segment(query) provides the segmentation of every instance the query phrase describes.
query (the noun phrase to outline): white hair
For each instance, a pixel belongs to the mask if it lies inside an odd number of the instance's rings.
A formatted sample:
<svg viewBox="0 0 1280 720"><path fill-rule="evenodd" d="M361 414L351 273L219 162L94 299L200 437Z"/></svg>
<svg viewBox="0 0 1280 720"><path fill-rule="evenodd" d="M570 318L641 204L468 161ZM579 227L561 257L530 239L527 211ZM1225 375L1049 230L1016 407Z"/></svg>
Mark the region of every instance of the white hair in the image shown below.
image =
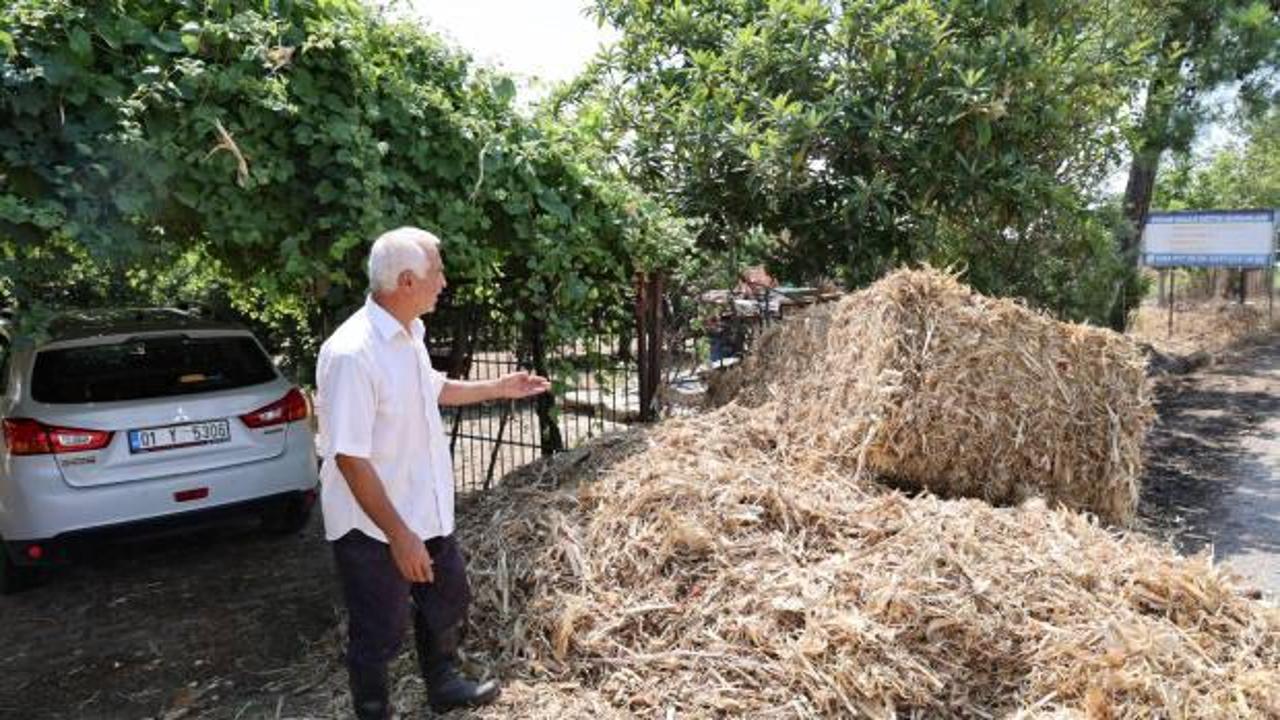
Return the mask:
<svg viewBox="0 0 1280 720"><path fill-rule="evenodd" d="M368 269L370 288L374 292L395 290L400 274L407 270L422 278L424 273L431 270L432 258L439 256L428 251L433 249L438 253L439 241L436 236L424 230L408 226L385 232L375 240L369 254Z"/></svg>

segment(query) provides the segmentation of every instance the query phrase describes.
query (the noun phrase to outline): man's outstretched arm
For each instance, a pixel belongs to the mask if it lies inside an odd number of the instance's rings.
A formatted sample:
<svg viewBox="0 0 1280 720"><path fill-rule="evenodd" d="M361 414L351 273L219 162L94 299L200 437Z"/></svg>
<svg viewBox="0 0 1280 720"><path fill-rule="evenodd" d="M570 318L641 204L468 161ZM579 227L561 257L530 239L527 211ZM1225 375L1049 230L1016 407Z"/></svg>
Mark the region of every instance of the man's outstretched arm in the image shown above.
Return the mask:
<svg viewBox="0 0 1280 720"><path fill-rule="evenodd" d="M472 404L497 399L519 399L534 396L550 390L550 381L543 377L524 371L518 371L495 379L478 381L446 380L438 398L439 404L445 406L455 406Z"/></svg>

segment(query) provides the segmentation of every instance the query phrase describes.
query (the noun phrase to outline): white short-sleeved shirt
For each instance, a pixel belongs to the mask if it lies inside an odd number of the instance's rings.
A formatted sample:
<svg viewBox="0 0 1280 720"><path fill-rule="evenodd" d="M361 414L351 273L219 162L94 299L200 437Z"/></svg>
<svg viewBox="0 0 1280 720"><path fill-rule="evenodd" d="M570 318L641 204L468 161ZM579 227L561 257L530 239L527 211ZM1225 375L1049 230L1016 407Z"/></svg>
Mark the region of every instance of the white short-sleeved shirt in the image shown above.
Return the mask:
<svg viewBox="0 0 1280 720"><path fill-rule="evenodd" d="M408 527L424 540L454 532L454 490L450 454L437 402L446 377L432 368L423 340L423 323L415 318L410 331L369 297L364 306L343 323L322 345L318 358L316 411L319 424L318 446L321 456L321 499L326 538L334 541L353 529L386 543L386 536L360 508L335 461L338 454L368 459L382 482L388 498Z"/></svg>

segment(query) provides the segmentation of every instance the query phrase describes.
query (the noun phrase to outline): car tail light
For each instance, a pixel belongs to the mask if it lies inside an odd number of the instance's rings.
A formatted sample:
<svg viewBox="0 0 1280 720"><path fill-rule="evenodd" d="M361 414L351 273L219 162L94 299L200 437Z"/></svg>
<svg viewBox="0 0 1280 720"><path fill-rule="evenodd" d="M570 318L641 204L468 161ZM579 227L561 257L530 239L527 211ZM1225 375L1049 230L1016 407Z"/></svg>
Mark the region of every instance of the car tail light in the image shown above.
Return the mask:
<svg viewBox="0 0 1280 720"><path fill-rule="evenodd" d="M262 428L306 419L309 414L308 402L299 389L293 388L281 400L247 414L241 416L241 420L250 428Z"/></svg>
<svg viewBox="0 0 1280 720"><path fill-rule="evenodd" d="M49 426L34 419L6 419L3 424L5 440L10 453L14 455L31 455L82 452L102 449L110 444L113 433L105 431Z"/></svg>
<svg viewBox="0 0 1280 720"><path fill-rule="evenodd" d="M39 423L33 420L23 419L4 419L3 425L5 441L10 453L14 455L31 455L52 453L52 449L45 428Z"/></svg>
<svg viewBox="0 0 1280 720"><path fill-rule="evenodd" d="M113 434L112 432L81 429L51 427L46 430L55 453L78 452L102 449L109 445Z"/></svg>

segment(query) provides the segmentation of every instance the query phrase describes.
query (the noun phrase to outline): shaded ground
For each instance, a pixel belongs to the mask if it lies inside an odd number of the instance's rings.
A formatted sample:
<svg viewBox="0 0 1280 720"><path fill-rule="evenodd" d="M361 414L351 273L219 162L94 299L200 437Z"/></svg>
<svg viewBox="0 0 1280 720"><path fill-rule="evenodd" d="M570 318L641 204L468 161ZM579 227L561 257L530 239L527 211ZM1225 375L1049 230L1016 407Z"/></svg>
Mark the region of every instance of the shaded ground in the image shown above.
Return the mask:
<svg viewBox="0 0 1280 720"><path fill-rule="evenodd" d="M350 718L341 654L345 625L330 552L318 513L302 534L275 538L248 524L182 537L98 548L49 577L44 585L15 596L0 596L0 720L333 720ZM426 709L425 690L413 667L412 652L406 652L393 664L393 696L404 720L438 717ZM516 685L505 689L500 704L477 717L519 717L522 709L546 702L546 689ZM461 720L478 715L457 711L447 716ZM472 675L483 675L485 669L467 666Z"/></svg>
<svg viewBox="0 0 1280 720"><path fill-rule="evenodd" d="M1158 422L1149 439L1140 516L1155 531L1170 538L1183 552L1197 552L1211 547L1215 557L1236 570L1250 582L1273 597L1280 597L1280 334L1272 334L1237 347L1214 366L1194 374L1163 380L1157 387Z"/></svg>
<svg viewBox="0 0 1280 720"><path fill-rule="evenodd" d="M288 718L294 697L329 678L328 669L300 666L301 659L316 656L317 645L335 645L339 598L317 516L302 536L272 537L252 526L232 527L181 538L99 548L50 577L44 586L0 600L0 718L35 720L46 718L177 718L193 716L216 718L275 718L277 705Z"/></svg>

